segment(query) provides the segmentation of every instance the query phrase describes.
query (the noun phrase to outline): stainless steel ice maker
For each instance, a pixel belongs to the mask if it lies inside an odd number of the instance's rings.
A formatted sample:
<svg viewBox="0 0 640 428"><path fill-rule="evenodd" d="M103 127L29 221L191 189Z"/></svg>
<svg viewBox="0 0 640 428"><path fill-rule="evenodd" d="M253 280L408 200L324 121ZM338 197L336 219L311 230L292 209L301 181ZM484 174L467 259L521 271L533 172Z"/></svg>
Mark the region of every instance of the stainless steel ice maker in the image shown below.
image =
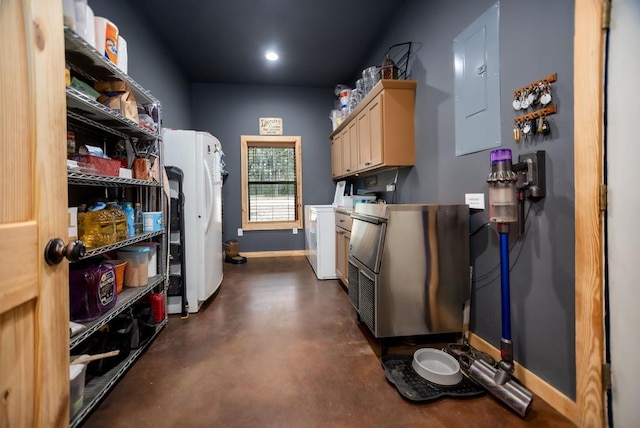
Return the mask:
<svg viewBox="0 0 640 428"><path fill-rule="evenodd" d="M353 215L349 262L349 296L361 319L377 338L461 332L463 321L463 307L470 294L469 279L469 211L467 205L442 205L438 204L416 205L391 205L359 204Z"/></svg>

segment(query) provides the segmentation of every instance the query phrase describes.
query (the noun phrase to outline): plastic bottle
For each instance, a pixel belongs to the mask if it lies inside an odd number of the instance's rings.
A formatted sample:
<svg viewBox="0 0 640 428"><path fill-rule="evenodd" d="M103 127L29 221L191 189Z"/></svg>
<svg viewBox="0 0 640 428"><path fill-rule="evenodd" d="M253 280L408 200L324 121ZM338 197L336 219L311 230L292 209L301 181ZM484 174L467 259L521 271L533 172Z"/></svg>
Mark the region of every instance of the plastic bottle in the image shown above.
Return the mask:
<svg viewBox="0 0 640 428"><path fill-rule="evenodd" d="M134 226L135 218L135 211L132 202L125 202L123 210L125 214L126 218L127 230L127 236L130 238L135 236L135 230Z"/></svg>
<svg viewBox="0 0 640 428"><path fill-rule="evenodd" d="M115 226L111 215L106 208L106 204L102 202L98 202L89 208L83 217L83 231L81 237L87 249L92 249L114 243L116 239Z"/></svg>
<svg viewBox="0 0 640 428"><path fill-rule="evenodd" d="M116 242L122 240L127 240L127 224L126 215L117 203L118 202L110 202L107 211L109 211L112 219L115 225Z"/></svg>
<svg viewBox="0 0 640 428"><path fill-rule="evenodd" d="M143 218L141 205L138 201L136 204L135 202L134 219L134 228L135 234L139 234L143 233Z"/></svg>

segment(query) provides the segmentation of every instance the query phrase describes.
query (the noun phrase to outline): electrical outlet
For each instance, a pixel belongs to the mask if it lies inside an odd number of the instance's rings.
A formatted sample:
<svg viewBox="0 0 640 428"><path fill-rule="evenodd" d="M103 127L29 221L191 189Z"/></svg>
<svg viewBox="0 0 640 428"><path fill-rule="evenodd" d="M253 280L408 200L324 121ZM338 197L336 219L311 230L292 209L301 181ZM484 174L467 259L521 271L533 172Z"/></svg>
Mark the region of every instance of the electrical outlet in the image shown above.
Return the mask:
<svg viewBox="0 0 640 428"><path fill-rule="evenodd" d="M387 184L386 186L386 190L387 192L391 192L395 191L395 184Z"/></svg>
<svg viewBox="0 0 640 428"><path fill-rule="evenodd" d="M238 228L237 231L237 236L243 236L243 230L242 228Z"/></svg>
<svg viewBox="0 0 640 428"><path fill-rule="evenodd" d="M298 228L294 228L293 227L292 232L294 235L298 234Z"/></svg>
<svg viewBox="0 0 640 428"><path fill-rule="evenodd" d="M478 209L485 210L485 197L484 193L466 193L465 196L465 204L469 205L469 208L474 209Z"/></svg>

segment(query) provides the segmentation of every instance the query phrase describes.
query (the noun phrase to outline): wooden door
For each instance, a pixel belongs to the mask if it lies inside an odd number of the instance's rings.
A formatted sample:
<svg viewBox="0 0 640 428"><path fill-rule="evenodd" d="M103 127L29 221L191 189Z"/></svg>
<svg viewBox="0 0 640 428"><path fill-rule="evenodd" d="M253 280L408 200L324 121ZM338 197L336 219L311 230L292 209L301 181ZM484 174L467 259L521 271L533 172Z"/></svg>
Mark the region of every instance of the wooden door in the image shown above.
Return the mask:
<svg viewBox="0 0 640 428"><path fill-rule="evenodd" d="M0 76L0 168L1 174L0 197L0 256L2 271L0 278L0 427L60 427L68 425L69 397L68 267L66 261L54 267L47 265L43 258L44 248L49 239L56 237L67 238L66 138L66 126L64 78L64 45L61 1L44 0L0 0L0 50L2 57Z"/></svg>

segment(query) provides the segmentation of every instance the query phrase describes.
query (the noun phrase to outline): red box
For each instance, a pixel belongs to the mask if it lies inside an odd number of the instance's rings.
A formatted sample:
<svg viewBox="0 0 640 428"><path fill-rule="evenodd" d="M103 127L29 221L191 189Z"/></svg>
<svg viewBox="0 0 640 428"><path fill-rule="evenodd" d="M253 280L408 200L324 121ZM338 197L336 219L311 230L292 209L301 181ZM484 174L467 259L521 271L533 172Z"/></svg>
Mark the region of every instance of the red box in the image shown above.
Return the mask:
<svg viewBox="0 0 640 428"><path fill-rule="evenodd" d="M69 159L85 162L89 164L94 166L96 170L95 174L108 176L112 176L119 177L119 170L122 162L118 159L108 159L96 156L91 155L79 154L75 154Z"/></svg>

